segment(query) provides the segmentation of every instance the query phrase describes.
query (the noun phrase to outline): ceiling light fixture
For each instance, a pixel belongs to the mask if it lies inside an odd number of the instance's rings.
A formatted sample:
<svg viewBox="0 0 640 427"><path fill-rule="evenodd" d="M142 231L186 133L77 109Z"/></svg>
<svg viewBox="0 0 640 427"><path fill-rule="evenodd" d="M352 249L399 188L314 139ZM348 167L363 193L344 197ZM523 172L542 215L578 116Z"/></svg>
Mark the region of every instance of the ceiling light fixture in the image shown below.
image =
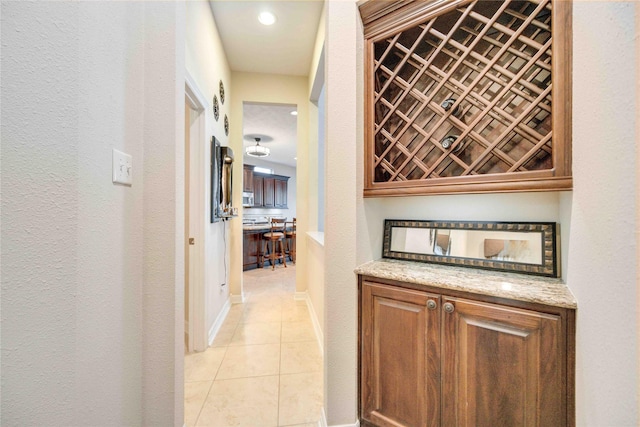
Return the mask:
<svg viewBox="0 0 640 427"><path fill-rule="evenodd" d="M261 138L255 138L256 144L257 145L253 146L246 147L245 152L248 155L254 157L264 157L269 156L270 152L269 148L265 147L259 145Z"/></svg>
<svg viewBox="0 0 640 427"><path fill-rule="evenodd" d="M275 15L270 12L264 11L259 14L258 19L260 23L267 26L271 25L275 23L276 19Z"/></svg>
<svg viewBox="0 0 640 427"><path fill-rule="evenodd" d="M290 112L291 115L295 116L299 115L298 114L297 110L294 110Z"/></svg>

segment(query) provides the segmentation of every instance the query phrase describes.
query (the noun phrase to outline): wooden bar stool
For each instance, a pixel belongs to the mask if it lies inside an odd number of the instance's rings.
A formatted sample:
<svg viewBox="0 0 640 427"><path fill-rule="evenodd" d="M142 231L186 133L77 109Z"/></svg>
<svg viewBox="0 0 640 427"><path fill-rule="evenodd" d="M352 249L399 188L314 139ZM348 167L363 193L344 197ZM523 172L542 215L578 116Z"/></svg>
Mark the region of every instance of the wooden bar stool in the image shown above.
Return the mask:
<svg viewBox="0 0 640 427"><path fill-rule="evenodd" d="M268 255L273 271L275 268L275 261L281 259L286 269L286 258L284 246L285 226L285 219L278 219L272 218L270 225L270 232L263 234L263 246L261 268L264 268L264 259L267 254L267 249L269 249L269 243L271 243L270 251ZM279 246L279 252L277 251Z"/></svg>
<svg viewBox="0 0 640 427"><path fill-rule="evenodd" d="M286 253L294 265L296 261L296 219L294 216L293 221L285 223L285 241Z"/></svg>

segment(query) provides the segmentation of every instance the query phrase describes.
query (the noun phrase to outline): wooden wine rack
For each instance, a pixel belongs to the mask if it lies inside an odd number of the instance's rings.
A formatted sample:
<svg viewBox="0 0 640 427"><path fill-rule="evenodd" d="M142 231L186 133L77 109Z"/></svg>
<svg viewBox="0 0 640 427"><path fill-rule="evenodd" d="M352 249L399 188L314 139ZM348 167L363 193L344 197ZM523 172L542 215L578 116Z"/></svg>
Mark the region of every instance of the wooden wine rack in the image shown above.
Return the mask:
<svg viewBox="0 0 640 427"><path fill-rule="evenodd" d="M370 0L359 4L365 32L365 141L365 196L471 192L535 191L571 189L571 95L570 91L571 37L571 1L534 0L530 1L392 1Z"/></svg>

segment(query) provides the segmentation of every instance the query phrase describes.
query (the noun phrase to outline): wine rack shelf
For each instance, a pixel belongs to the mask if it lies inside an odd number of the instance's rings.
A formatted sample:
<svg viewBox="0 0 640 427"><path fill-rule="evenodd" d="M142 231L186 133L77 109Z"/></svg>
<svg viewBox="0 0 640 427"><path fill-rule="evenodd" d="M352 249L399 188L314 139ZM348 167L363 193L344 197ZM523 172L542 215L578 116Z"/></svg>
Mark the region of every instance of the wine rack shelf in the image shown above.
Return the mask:
<svg viewBox="0 0 640 427"><path fill-rule="evenodd" d="M558 190L571 188L571 118L570 79L571 3L566 1L370 1L359 4L365 30L366 158L365 196L470 192Z"/></svg>

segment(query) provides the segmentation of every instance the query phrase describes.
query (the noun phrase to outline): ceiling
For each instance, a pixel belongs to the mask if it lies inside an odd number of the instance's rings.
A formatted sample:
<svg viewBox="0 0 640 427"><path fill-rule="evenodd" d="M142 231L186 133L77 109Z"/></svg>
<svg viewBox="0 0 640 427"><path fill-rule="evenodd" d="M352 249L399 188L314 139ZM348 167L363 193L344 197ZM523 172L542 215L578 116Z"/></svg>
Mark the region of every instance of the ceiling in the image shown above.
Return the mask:
<svg viewBox="0 0 640 427"><path fill-rule="evenodd" d="M300 76L309 75L317 30L323 6L323 0L274 1L210 0L210 4L228 61L232 71ZM268 142L263 139L260 144L270 148L271 155L262 159L295 167L296 117L289 114L296 107L268 104L245 104L243 116L243 135L257 134L272 137L272 141ZM276 22L270 26L263 25L257 19L259 12L270 11L276 16ZM256 141L244 139L243 146L254 145ZM251 157L245 160L251 163Z"/></svg>
<svg viewBox="0 0 640 427"><path fill-rule="evenodd" d="M256 144L254 137L261 137L260 145L270 148L271 154L267 157L259 158L264 160L289 166L296 168L297 116L289 114L296 110L296 106L288 105L245 103L243 109L243 148ZM254 158L244 155L245 163L251 164Z"/></svg>

